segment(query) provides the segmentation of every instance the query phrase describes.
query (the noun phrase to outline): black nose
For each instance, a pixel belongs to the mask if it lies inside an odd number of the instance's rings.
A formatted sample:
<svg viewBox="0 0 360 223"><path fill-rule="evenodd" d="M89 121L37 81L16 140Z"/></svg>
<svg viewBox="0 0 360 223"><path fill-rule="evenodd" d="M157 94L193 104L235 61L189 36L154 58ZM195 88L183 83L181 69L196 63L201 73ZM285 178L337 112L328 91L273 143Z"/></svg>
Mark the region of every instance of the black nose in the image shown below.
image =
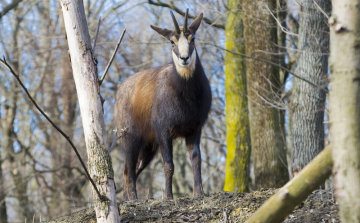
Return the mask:
<svg viewBox="0 0 360 223"><path fill-rule="evenodd" d="M185 57L181 57L180 55L180 59L182 59L185 63L189 58L189 56Z"/></svg>

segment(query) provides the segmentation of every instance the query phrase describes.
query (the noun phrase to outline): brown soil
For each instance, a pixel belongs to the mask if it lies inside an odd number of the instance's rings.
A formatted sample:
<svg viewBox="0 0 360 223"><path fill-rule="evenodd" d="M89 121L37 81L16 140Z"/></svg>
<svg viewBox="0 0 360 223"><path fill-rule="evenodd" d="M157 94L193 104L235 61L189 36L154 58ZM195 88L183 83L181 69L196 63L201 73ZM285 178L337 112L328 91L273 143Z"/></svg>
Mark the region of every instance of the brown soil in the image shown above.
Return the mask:
<svg viewBox="0 0 360 223"><path fill-rule="evenodd" d="M276 189L263 189L260 191L255 191L251 193L240 193L218 192L202 197L192 198L188 196L184 196L173 200L156 200L152 199L123 202L119 203L119 209L121 218L121 222L244 222L272 195L276 192ZM325 222L334 223L339 222L338 211L338 207L331 190L316 190L306 200L296 207L294 211L287 218L284 222L310 222ZM65 217L49 222L96 222L95 212L91 209L85 209L71 215L71 217Z"/></svg>

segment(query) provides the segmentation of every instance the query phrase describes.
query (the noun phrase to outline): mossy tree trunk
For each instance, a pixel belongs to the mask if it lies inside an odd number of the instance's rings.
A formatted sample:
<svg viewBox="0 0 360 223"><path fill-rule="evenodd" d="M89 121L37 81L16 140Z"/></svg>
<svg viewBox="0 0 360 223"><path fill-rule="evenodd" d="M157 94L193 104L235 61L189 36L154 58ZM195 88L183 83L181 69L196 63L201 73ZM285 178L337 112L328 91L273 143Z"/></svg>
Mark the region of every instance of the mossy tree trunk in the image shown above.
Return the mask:
<svg viewBox="0 0 360 223"><path fill-rule="evenodd" d="M225 54L225 68L226 114L227 148L226 170L224 191L243 192L248 191L249 187L250 145L250 133L248 111L248 106L246 86L245 60L243 57L227 52ZM243 25L241 9L242 0L228 0L229 13L226 23L226 49L234 52L245 53L243 31Z"/></svg>
<svg viewBox="0 0 360 223"><path fill-rule="evenodd" d="M274 107L281 91L281 85L279 75L279 69L266 63L254 60L247 60L246 66L247 86L247 91L249 99L249 117L250 123L252 152L251 152L254 165L255 185L256 188L275 188L283 186L289 179L287 167L285 139L283 121L283 113ZM277 29L276 22L269 12L269 9L275 12L276 6L276 0L263 0L259 1L247 0L243 0L245 36L245 42L246 54L254 56L268 61L277 62L273 53L277 51L275 45L277 42Z"/></svg>
<svg viewBox="0 0 360 223"><path fill-rule="evenodd" d="M324 114L326 94L321 88L313 86L295 77L292 82L293 84L291 91L290 106L290 127L292 156L291 172L293 176L297 174L306 165L324 148ZM300 3L302 9L299 15L299 40L297 58L294 69L294 73L322 87L326 87L328 67L329 41L329 28L326 16L319 10L318 6L328 14L331 9L331 0L317 0L316 3L312 0L302 0Z"/></svg>
<svg viewBox="0 0 360 223"><path fill-rule="evenodd" d="M101 194L109 200L101 200L92 186L91 186L93 194L94 206L97 218L97 222L119 222L120 220L115 194L114 174L110 156L108 152L108 144L102 108L101 98L99 90L97 72L91 45L90 38L85 15L83 1L79 0L74 0L70 2L63 0L60 1L64 19L70 54L73 72L80 108L88 157L88 168L91 176Z"/></svg>
<svg viewBox="0 0 360 223"><path fill-rule="evenodd" d="M331 31L331 56L330 60L331 80L330 84L331 88L329 104L331 125L330 129L331 133L331 142L333 149L334 166L333 171L335 175L335 191L340 210L340 214L341 222L353 223L360 222L360 119L360 21L360 0L334 0L333 5L332 16L329 20Z"/></svg>
<svg viewBox="0 0 360 223"><path fill-rule="evenodd" d="M296 176L277 192L266 201L254 214L246 223L281 223L294 209L298 205L307 198L307 196L321 185L331 175L332 165L332 152L330 146L323 151Z"/></svg>

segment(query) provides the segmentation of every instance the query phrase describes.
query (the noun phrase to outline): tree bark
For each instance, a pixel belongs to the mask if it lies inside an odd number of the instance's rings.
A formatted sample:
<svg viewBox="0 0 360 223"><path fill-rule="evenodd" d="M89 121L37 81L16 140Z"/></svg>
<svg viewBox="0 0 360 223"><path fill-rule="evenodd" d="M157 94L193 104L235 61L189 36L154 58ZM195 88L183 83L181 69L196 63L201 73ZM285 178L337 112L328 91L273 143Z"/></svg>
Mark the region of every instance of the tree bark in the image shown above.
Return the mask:
<svg viewBox="0 0 360 223"><path fill-rule="evenodd" d="M95 209L97 218L97 222L119 222L120 220L115 194L114 174L110 156L108 152L108 144L102 109L102 105L100 96L96 66L93 60L94 56L92 53L90 38L84 10L83 1L79 0L68 1L60 0L65 24L73 72L80 108L88 157L88 168L91 176L101 194L107 197L107 201L101 200L92 186L92 189Z"/></svg>
<svg viewBox="0 0 360 223"><path fill-rule="evenodd" d="M250 129L251 132L252 158L254 164L255 188L275 188L283 186L289 179L288 175L286 155L286 151L283 121L283 113L273 106L279 97L280 89L280 81L278 68L262 62L254 60L247 60L246 68L247 82L247 91L249 99ZM272 53L277 52L273 45L277 43L277 31L275 21L269 12L268 8L271 10L276 8L276 0L263 0L259 1L247 0L243 0L244 17L246 54L276 63L276 58Z"/></svg>
<svg viewBox="0 0 360 223"><path fill-rule="evenodd" d="M0 153L0 222L5 223L7 223L8 222L7 217L6 199L6 197L4 185L4 180L5 180L3 175L2 164L3 161L1 155L1 151Z"/></svg>
<svg viewBox="0 0 360 223"><path fill-rule="evenodd" d="M295 77L292 82L293 84L291 91L292 94L290 102L290 124L292 164L290 169L293 177L318 154L324 147L324 114L326 94L322 89L313 86ZM295 73L318 85L323 87L326 85L328 68L329 40L329 29L326 16L319 10L318 6L327 13L331 10L331 4L330 0L317 0L318 7L313 0L302 0L300 3L302 9L299 16L299 41L297 58L294 70Z"/></svg>
<svg viewBox="0 0 360 223"><path fill-rule="evenodd" d="M276 193L265 202L246 223L274 223L281 222L285 219L287 215L291 213L296 206L306 199L309 194L320 186L330 176L332 168L332 154L331 147L329 147L322 152L310 163L294 178L290 181Z"/></svg>
<svg viewBox="0 0 360 223"><path fill-rule="evenodd" d="M29 203L28 190L28 181L24 178L28 174L25 161L24 163L24 155L25 151L19 151L15 152L14 144L15 142L15 137L14 124L17 117L18 103L20 87L17 81L13 77L11 84L11 92L4 96L4 101L8 101L5 107L4 116L2 120L3 139L1 140L1 144L6 154L6 161L10 170L9 172L14 185L16 185L13 191L15 196L19 203L19 205L16 209L18 219L25 221L32 219L33 215L31 206ZM13 51L12 54L14 58L12 65L16 73L21 74L21 67L20 63L21 59L21 54L19 50L20 45L18 41L21 19L19 19L21 11L19 9L14 11L16 19L12 34L13 40L12 47Z"/></svg>
<svg viewBox="0 0 360 223"><path fill-rule="evenodd" d="M245 60L242 56L235 55L229 52L225 52L225 91L226 105L225 109L226 117L227 151L226 168L224 190L234 192L246 192L249 190L250 154L251 150L250 137L250 133L246 85ZM243 22L241 13L242 7L242 0L229 0L228 2L229 12L226 23L226 29L225 33L226 37L226 49L232 51L245 54L243 31L244 32Z"/></svg>
<svg viewBox="0 0 360 223"><path fill-rule="evenodd" d="M329 104L331 125L330 129L331 133L331 143L333 148L334 166L333 171L335 175L335 191L340 210L340 221L349 223L360 222L360 145L360 71L359 67L360 61L360 15L359 0L333 0L333 6L332 17L328 20L331 27L331 56L330 60L331 78L331 88Z"/></svg>

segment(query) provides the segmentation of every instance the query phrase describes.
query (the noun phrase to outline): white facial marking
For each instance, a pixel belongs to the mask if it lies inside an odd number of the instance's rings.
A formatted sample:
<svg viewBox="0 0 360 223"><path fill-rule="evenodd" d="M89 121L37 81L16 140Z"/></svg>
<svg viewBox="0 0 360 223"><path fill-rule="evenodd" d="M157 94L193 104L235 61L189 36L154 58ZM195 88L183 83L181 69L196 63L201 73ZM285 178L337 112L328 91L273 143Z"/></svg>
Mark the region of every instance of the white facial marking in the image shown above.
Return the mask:
<svg viewBox="0 0 360 223"><path fill-rule="evenodd" d="M184 35L182 31L181 33L177 46L178 44L179 53L180 57L188 57L189 55L189 43L187 39Z"/></svg>
<svg viewBox="0 0 360 223"><path fill-rule="evenodd" d="M192 53L195 55L193 56L192 56L188 59L188 63L185 67L185 65L182 65L182 60L178 58L176 54L172 51L173 60L175 65L176 69L180 76L186 79L188 79L192 77L195 67L195 62L196 54Z"/></svg>
<svg viewBox="0 0 360 223"><path fill-rule="evenodd" d="M189 42L187 38L185 37L183 32L182 32L179 39L177 43L179 53L179 58L176 54L172 51L173 60L177 71L182 78L188 79L192 76L195 68L195 64L196 54L192 52L192 55L189 55ZM180 58L181 57L189 57L186 61L186 62Z"/></svg>

